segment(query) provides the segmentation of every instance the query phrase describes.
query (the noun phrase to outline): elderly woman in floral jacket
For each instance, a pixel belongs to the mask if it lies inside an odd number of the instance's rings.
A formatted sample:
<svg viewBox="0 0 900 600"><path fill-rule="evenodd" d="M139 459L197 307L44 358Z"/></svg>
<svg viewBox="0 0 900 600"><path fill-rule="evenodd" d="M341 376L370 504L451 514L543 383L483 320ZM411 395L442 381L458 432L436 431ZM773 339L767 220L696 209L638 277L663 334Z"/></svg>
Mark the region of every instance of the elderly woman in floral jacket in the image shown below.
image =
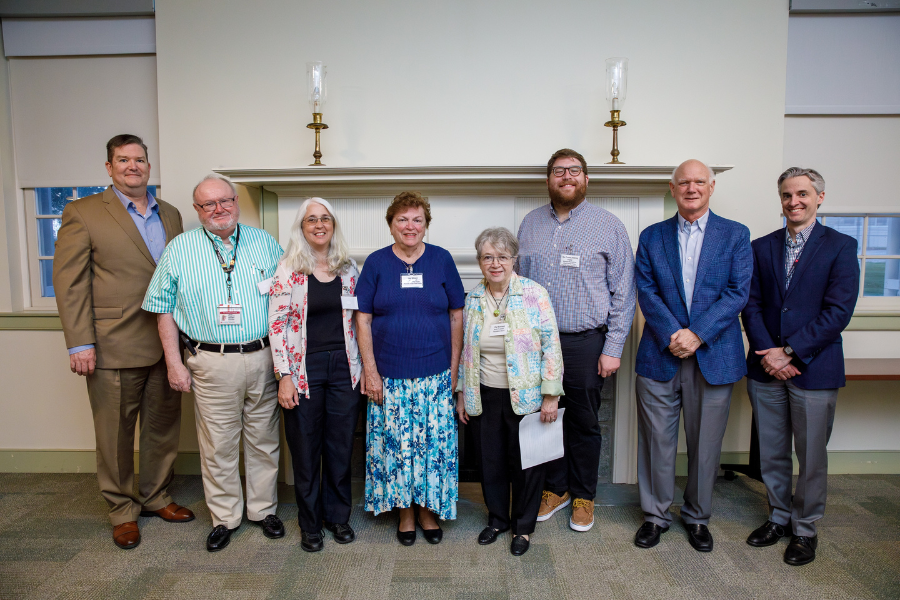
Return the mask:
<svg viewBox="0 0 900 600"><path fill-rule="evenodd" d="M292 456L302 550L313 552L323 549L322 528L329 530L337 543L350 543L356 538L349 522L351 507L351 456L354 433L361 405L360 393L364 391L363 370L353 317L356 299L354 295L359 272L349 252L331 204L321 198L310 198L301 205L291 229L291 240L274 276L269 301L269 335L279 387L278 399L282 408L286 439Z"/></svg>
<svg viewBox="0 0 900 600"><path fill-rule="evenodd" d="M518 241L506 228L492 228L482 232L474 242L484 279L468 294L464 311L464 344L459 368L457 410L461 421L472 426L476 454L482 475L482 488L489 515L487 527L479 534L478 544L492 544L500 533L512 528L511 552L518 557L528 550L538 513L544 479L543 464L522 470L519 440L519 423L524 415L540 411L542 422L556 421L558 400L562 392L562 357L557 324L547 291L534 281L516 275L512 269L518 249ZM510 512L510 483L512 487L512 503Z"/></svg>

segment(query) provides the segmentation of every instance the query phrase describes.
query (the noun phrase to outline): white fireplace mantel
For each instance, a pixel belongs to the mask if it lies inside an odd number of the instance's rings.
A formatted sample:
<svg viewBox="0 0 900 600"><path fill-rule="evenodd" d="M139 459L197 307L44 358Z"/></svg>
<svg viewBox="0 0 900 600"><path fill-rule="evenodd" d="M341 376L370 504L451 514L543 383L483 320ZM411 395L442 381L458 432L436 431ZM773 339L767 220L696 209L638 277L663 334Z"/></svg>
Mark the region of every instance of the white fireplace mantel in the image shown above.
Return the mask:
<svg viewBox="0 0 900 600"><path fill-rule="evenodd" d="M220 173L243 185L265 188L281 195L320 196L332 195L349 196L395 195L404 189L414 188L424 194L471 195L546 195L546 167L539 165L524 166L420 166L398 167L327 167L215 169ZM611 165L588 166L591 192L600 187L603 195L627 194L634 196L657 193L661 188L666 188L675 166ZM715 174L734 168L731 165L712 165Z"/></svg>
<svg viewBox="0 0 900 600"><path fill-rule="evenodd" d="M527 212L547 202L546 165L523 166L314 167L250 169L216 169L237 183L261 190L263 226L286 245L297 209L306 197L322 197L332 202L353 256L360 264L373 251L393 242L384 219L385 211L394 195L406 190L417 190L428 198L433 219L426 240L450 251L468 290L481 278L472 242L485 227L503 226L515 232ZM665 218L664 200L674 166L610 165L589 165L588 201L612 212L624 223L633 247L637 245L639 234L644 228ZM613 441L612 482L635 483L637 476L637 417L634 390L634 359L643 322L639 310L622 356L622 366L616 380L616 403ZM733 167L714 164L713 169L717 175Z"/></svg>

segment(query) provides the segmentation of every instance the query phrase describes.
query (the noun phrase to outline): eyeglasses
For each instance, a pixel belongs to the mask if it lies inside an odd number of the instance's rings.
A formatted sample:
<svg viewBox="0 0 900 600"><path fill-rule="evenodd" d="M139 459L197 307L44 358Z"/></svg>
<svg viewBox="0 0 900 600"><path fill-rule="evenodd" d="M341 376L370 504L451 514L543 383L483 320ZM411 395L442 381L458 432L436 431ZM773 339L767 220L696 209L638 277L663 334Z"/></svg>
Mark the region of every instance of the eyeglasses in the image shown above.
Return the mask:
<svg viewBox="0 0 900 600"><path fill-rule="evenodd" d="M312 216L304 219L303 222L310 226L314 226L320 222L324 225L327 225L333 222L333 217L327 216L317 217Z"/></svg>
<svg viewBox="0 0 900 600"><path fill-rule="evenodd" d="M567 170L572 177L577 177L583 170L583 166L571 166L567 167L552 167L551 172L557 177L563 177Z"/></svg>
<svg viewBox="0 0 900 600"><path fill-rule="evenodd" d="M482 264L487 265L497 262L502 265L506 265L510 264L515 257L507 255L495 256L489 255L485 255L481 257Z"/></svg>
<svg viewBox="0 0 900 600"><path fill-rule="evenodd" d="M226 198L216 201L209 202L202 204L194 204L202 209L207 213L211 213L215 211L217 205L220 205L222 209L227 210L232 208L237 198L237 196L230 198Z"/></svg>

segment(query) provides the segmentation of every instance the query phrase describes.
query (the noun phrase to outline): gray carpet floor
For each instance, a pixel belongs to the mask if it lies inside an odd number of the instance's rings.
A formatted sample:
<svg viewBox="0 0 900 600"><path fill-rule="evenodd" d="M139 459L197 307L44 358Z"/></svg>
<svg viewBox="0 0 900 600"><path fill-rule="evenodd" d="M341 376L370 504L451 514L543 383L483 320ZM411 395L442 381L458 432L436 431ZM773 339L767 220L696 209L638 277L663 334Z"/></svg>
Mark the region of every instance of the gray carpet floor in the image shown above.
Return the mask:
<svg viewBox="0 0 900 600"><path fill-rule="evenodd" d="M173 525L156 518L139 519L143 540L138 548L125 552L114 547L104 505L92 474L0 474L0 599L204 599L357 598L422 599L629 598L652 599L742 598L793 599L900 598L900 475L831 475L827 515L821 522L817 561L796 569L781 562L786 540L770 548L753 548L744 543L748 533L766 519L764 486L743 476L731 482L720 479L715 487L714 514L710 529L716 541L713 553L699 554L689 546L675 506L675 523L656 548L645 550L633 546L633 534L642 521L635 486L601 485L593 530L583 534L569 530L567 510L538 525L529 553L519 559L510 555L508 533L492 546L478 546L475 539L487 520L477 484L462 484L457 521L443 523L445 541L433 547L420 538L413 547L401 547L394 538L396 522L392 515L373 516L356 507L350 520L359 537L353 544L339 545L327 538L325 550L311 555L300 550L293 490L282 485L278 513L289 529L284 540L268 540L255 525L243 525L224 551L211 555L203 546L211 525L199 476L178 476L171 488L174 497L198 514L195 522ZM355 482L355 495L360 502L361 482Z"/></svg>

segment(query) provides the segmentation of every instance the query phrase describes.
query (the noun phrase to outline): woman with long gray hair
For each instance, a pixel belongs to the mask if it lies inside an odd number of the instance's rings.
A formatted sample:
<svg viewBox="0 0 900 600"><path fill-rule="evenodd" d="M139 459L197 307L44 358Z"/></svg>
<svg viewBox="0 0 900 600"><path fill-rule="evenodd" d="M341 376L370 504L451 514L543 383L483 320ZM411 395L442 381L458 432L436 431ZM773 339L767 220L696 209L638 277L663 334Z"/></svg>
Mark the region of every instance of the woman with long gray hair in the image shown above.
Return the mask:
<svg viewBox="0 0 900 600"><path fill-rule="evenodd" d="M330 530L337 543L350 543L356 538L349 522L351 507L351 451L361 403L360 391L364 391L363 371L353 317L358 269L349 252L332 206L325 199L313 197L306 200L300 207L291 229L291 239L272 282L269 307L269 333L279 387L278 399L283 411L286 438L292 456L302 550L313 552L323 549L322 528ZM325 467L320 484L320 464Z"/></svg>

